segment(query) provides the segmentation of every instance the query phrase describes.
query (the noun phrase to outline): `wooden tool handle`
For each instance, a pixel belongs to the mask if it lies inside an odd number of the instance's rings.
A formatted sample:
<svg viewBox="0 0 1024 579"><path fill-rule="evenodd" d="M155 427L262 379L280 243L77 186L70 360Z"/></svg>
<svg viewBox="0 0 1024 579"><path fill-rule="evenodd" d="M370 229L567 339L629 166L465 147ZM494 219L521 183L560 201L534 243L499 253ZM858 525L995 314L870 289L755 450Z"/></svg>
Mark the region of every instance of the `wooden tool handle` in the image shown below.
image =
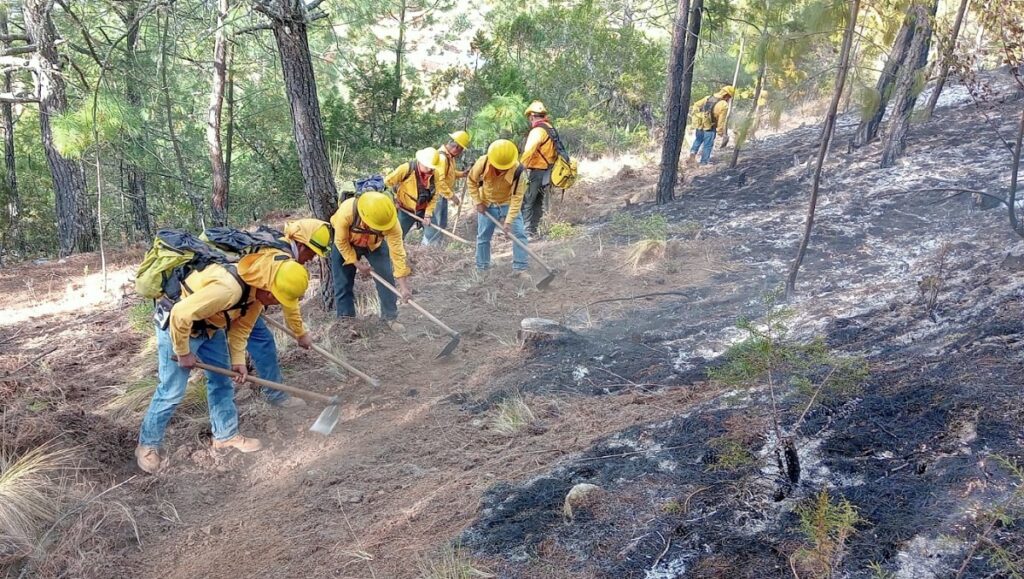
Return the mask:
<svg viewBox="0 0 1024 579"><path fill-rule="evenodd" d="M459 333L449 327L418 304L413 300L409 298L408 303L431 321L443 329L445 332L454 337L459 336ZM391 291L397 296L401 297L401 293L392 285L385 280L378 274L371 269L370 275L379 283Z"/></svg>
<svg viewBox="0 0 1024 579"><path fill-rule="evenodd" d="M346 370L368 383L376 387L380 385L379 381L356 368L344 360L329 352L325 349L313 343L312 349L319 354L329 360L341 366ZM283 324L265 315L262 317L268 324L277 329L284 332L294 339L298 340L298 337L288 328Z"/></svg>
<svg viewBox="0 0 1024 579"><path fill-rule="evenodd" d="M469 245L469 241L443 228L437 226L432 223L428 226L435 229L441 233L462 243ZM422 224L424 224L424 220L418 216L399 206L399 210L410 216Z"/></svg>
<svg viewBox="0 0 1024 579"><path fill-rule="evenodd" d="M538 255L523 242L513 235L505 231L503 224L487 211L482 212L486 217L496 224L499 230L515 244L523 249L545 269L549 272L555 271Z"/></svg>
<svg viewBox="0 0 1024 579"><path fill-rule="evenodd" d="M337 396L330 396L294 387L249 375L246 375L246 381L262 386L285 392L300 398L329 405L335 405L339 403ZM238 373L234 371L196 361L195 366L201 369L233 378L238 377Z"/></svg>

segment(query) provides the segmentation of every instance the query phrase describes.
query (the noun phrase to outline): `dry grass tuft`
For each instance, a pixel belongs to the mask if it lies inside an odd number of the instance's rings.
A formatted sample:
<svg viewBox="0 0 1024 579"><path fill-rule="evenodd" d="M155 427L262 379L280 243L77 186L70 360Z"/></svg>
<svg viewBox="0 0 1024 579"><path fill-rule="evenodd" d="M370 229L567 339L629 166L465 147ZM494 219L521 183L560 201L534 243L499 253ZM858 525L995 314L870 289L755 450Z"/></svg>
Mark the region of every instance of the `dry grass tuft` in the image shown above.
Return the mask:
<svg viewBox="0 0 1024 579"><path fill-rule="evenodd" d="M158 382L153 376L143 379L128 387L125 391L118 394L103 408L114 419L125 419L146 410L156 390ZM176 411L188 415L205 414L208 410L206 382L205 374L201 374L188 382L184 396Z"/></svg>
<svg viewBox="0 0 1024 579"><path fill-rule="evenodd" d="M535 416L520 393L514 393L497 404L497 412L491 423L492 430L507 435L512 435L527 426L535 420Z"/></svg>
<svg viewBox="0 0 1024 579"><path fill-rule="evenodd" d="M626 264L634 274L638 272L642 266L661 260L665 255L667 246L666 241L654 239L645 239L632 244L626 259Z"/></svg>
<svg viewBox="0 0 1024 579"><path fill-rule="evenodd" d="M482 579L497 577L486 570L477 567L476 563L464 552L459 544L447 546L429 561L420 561L420 579Z"/></svg>
<svg viewBox="0 0 1024 579"><path fill-rule="evenodd" d="M77 451L73 449L59 449L52 443L46 443L18 457L5 448L0 449L0 565L11 564L31 554L36 548L38 539L45 529L56 522L66 501L71 478L69 474L75 469Z"/></svg>

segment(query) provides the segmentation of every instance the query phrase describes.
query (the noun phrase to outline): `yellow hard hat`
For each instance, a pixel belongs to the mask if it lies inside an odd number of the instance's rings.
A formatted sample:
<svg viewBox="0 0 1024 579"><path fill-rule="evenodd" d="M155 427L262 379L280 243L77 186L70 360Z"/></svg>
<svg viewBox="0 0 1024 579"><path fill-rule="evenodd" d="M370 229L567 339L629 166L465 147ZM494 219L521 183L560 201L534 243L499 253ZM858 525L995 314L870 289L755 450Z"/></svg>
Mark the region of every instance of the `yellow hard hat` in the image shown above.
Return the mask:
<svg viewBox="0 0 1024 579"><path fill-rule="evenodd" d="M386 231L394 227L398 222L397 211L394 202L388 195L378 192L369 191L358 197L356 202L358 215L365 225L371 229L378 231Z"/></svg>
<svg viewBox="0 0 1024 579"><path fill-rule="evenodd" d="M272 294L282 306L290 308L297 308L299 299L304 295L308 287L309 275L305 267L293 260L280 261L270 289Z"/></svg>
<svg viewBox="0 0 1024 579"><path fill-rule="evenodd" d="M304 244L320 257L324 257L329 250L331 233L329 223L318 219L308 218L288 222L284 228L285 238Z"/></svg>
<svg viewBox="0 0 1024 579"><path fill-rule="evenodd" d="M732 85L726 85L719 91L722 93L727 95L731 98L735 96L736 90Z"/></svg>
<svg viewBox="0 0 1024 579"><path fill-rule="evenodd" d="M428 148L422 149L416 152L415 159L419 168L432 171L436 168L440 161L438 150L429 146Z"/></svg>
<svg viewBox="0 0 1024 579"><path fill-rule="evenodd" d="M503 139L499 139L491 143L488 148L487 157L490 165L499 170L507 170L515 165L519 155L517 146L511 141Z"/></svg>
<svg viewBox="0 0 1024 579"><path fill-rule="evenodd" d="M451 139L463 149L467 149L469 147L471 140L471 136L469 132L462 130L451 133L450 135L449 135Z"/></svg>
<svg viewBox="0 0 1024 579"><path fill-rule="evenodd" d="M540 101L536 100L529 105L525 111L525 117L533 114L547 116L547 111L544 104Z"/></svg>

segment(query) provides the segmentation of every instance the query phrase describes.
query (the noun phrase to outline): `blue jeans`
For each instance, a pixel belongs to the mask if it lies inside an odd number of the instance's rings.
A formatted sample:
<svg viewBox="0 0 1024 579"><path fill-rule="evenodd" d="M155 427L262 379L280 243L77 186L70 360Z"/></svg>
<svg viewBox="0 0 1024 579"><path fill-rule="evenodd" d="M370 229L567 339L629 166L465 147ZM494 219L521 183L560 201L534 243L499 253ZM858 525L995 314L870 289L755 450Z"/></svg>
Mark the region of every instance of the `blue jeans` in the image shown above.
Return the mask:
<svg viewBox="0 0 1024 579"><path fill-rule="evenodd" d="M448 222L448 200L442 196L439 196L432 218L432 224L442 228L447 228ZM424 233L422 244L427 245L435 244L442 235L435 227L427 228Z"/></svg>
<svg viewBox="0 0 1024 579"><path fill-rule="evenodd" d="M354 286L357 273L356 265L344 265L344 259L337 247L332 244L331 253L331 261L334 290L334 295L337 317L355 317L354 292ZM371 251L366 248L354 247L358 258L365 256L374 271L392 285L395 284L392 265L386 241L375 250ZM395 320L398 314L397 297L388 289L376 281L381 310L381 318L385 320Z"/></svg>
<svg viewBox="0 0 1024 579"><path fill-rule="evenodd" d="M398 222L401 226L401 237L403 238L409 235L409 233L419 222L411 215L399 209L398 212Z"/></svg>
<svg viewBox="0 0 1024 579"><path fill-rule="evenodd" d="M703 145L700 161L701 164L709 164L716 134L716 130L705 130L697 129L694 141L690 151L691 155L696 154Z"/></svg>
<svg viewBox="0 0 1024 579"><path fill-rule="evenodd" d="M185 393L190 371L180 367L172 358L173 348L169 331L156 328L159 382L142 423L139 439L139 444L157 448L161 445L167 425ZM234 399L234 385L229 377L207 372L207 395L210 419L214 439L220 441L230 439L238 433L238 414ZM205 334L190 339L190 351L196 355L200 361L213 366L229 369L230 363L225 332L221 329L208 338Z"/></svg>
<svg viewBox="0 0 1024 579"><path fill-rule="evenodd" d="M262 316L257 319L247 343L247 350L251 357L254 366L260 378L281 383L283 379L278 359L278 354L273 333L269 330ZM268 388L260 388L261 392L270 403L278 403L288 399L289 395L283 392Z"/></svg>
<svg viewBox="0 0 1024 579"><path fill-rule="evenodd" d="M477 235L476 266L478 270L485 270L490 267L491 253L491 239L496 227L495 223L484 216L477 214L477 220L478 230ZM518 245L513 244L513 271L525 271L528 267L528 253ZM512 234L524 244L528 243L522 214L520 213L511 224ZM487 212L503 223L509 211L509 205L492 205L487 206Z"/></svg>

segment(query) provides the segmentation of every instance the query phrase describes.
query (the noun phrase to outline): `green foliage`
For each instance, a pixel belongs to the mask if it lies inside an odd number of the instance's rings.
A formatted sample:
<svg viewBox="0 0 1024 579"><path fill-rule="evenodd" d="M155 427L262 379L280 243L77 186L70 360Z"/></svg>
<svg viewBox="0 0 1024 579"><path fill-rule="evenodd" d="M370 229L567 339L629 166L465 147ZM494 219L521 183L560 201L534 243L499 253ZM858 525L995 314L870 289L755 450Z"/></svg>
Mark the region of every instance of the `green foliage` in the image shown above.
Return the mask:
<svg viewBox="0 0 1024 579"><path fill-rule="evenodd" d="M655 213L645 217L640 217L632 213L621 212L614 215L610 226L611 230L614 234L632 239L651 240L662 241L667 239L668 229L668 220L663 214Z"/></svg>
<svg viewBox="0 0 1024 579"><path fill-rule="evenodd" d="M152 332L154 325L153 319L154 307L152 301L144 300L133 305L128 311L127 317L129 324L135 331L142 332Z"/></svg>
<svg viewBox="0 0 1024 579"><path fill-rule="evenodd" d="M560 240L569 239L575 237L579 234L579 230L573 225L567 222L557 222L549 225L545 236L550 240Z"/></svg>
<svg viewBox="0 0 1024 579"><path fill-rule="evenodd" d="M523 112L528 104L521 95L495 95L474 117L471 129L474 138L481 148L485 148L487 143L500 138L510 138L515 139L515 135L526 131L527 125Z"/></svg>
<svg viewBox="0 0 1024 579"><path fill-rule="evenodd" d="M91 97L79 102L78 107L52 120L54 143L61 154L67 157L78 159L94 147L114 143L120 138L136 134L141 123L138 112L125 104L122 99L108 94L101 94L96 99L95 104Z"/></svg>
<svg viewBox="0 0 1024 579"><path fill-rule="evenodd" d="M664 503L661 508L662 512L669 515L680 515L685 513L685 509L684 505L675 499L671 499Z"/></svg>
<svg viewBox="0 0 1024 579"><path fill-rule="evenodd" d="M708 444L715 454L715 460L707 467L707 471L734 471L755 463L754 456L743 442L727 435L709 440Z"/></svg>
<svg viewBox="0 0 1024 579"><path fill-rule="evenodd" d="M823 489L814 498L797 507L796 511L800 519L800 530L808 543L793 554L793 561L796 568L805 572L799 576L823 579L831 578L843 556L846 541L855 531L855 527L863 522L856 508L845 498L836 503L833 502L827 490Z"/></svg>

